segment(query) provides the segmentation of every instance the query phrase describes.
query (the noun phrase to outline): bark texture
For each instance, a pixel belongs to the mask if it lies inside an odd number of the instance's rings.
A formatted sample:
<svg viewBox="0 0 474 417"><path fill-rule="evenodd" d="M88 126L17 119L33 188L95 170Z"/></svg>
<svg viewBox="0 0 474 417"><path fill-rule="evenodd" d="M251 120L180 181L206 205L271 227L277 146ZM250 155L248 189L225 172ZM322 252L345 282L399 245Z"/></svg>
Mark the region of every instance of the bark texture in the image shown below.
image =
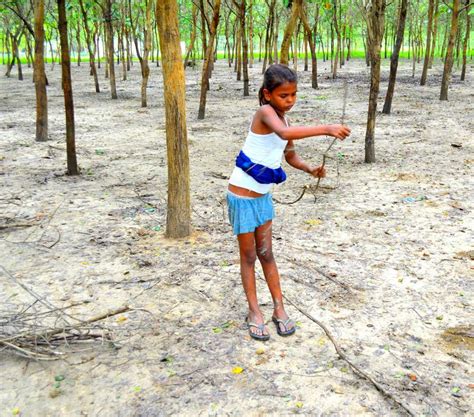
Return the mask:
<svg viewBox="0 0 474 417"><path fill-rule="evenodd" d="M45 9L44 0L35 0L34 7L35 14L34 19L35 45L34 79L35 84L36 100L36 141L46 141L48 138L48 108L47 99L46 80L44 60L44 17Z"/></svg>
<svg viewBox="0 0 474 417"><path fill-rule="evenodd" d="M365 163L373 163L376 161L375 156L375 127L378 95L379 91L380 78L381 50L381 45L384 32L384 17L386 5L386 0L373 0L370 5L367 22L368 30L368 44L371 67L371 80L369 97L368 114L365 141Z"/></svg>
<svg viewBox="0 0 474 417"><path fill-rule="evenodd" d="M453 63L453 53L456 36L458 28L459 12L460 0L453 0L452 14L451 21L451 27L448 40L448 44L446 54L442 79L440 95L440 100L444 101L448 101L448 91L451 74Z"/></svg>
<svg viewBox="0 0 474 417"><path fill-rule="evenodd" d="M391 58L389 81L383 109L383 114L390 114L394 92L400 51L403 41L406 20L408 4L408 0L402 0L400 7L400 12L398 22L398 26L397 31L396 40Z"/></svg>
<svg viewBox="0 0 474 417"><path fill-rule="evenodd" d="M189 236L191 231L190 180L185 103L185 82L184 69L182 63L178 22L178 8L176 0L161 0L157 2L156 11L160 40L162 59L166 123L167 156L168 162L168 202L167 213L166 236L172 238L179 238Z"/></svg>
<svg viewBox="0 0 474 417"><path fill-rule="evenodd" d="M78 175L79 173L76 156L75 139L75 133L74 110L72 84L71 79L70 58L68 40L68 34L65 5L65 0L58 0L59 33L60 35L61 52L62 84L64 97L66 120L66 137L67 159L67 171L69 175Z"/></svg>

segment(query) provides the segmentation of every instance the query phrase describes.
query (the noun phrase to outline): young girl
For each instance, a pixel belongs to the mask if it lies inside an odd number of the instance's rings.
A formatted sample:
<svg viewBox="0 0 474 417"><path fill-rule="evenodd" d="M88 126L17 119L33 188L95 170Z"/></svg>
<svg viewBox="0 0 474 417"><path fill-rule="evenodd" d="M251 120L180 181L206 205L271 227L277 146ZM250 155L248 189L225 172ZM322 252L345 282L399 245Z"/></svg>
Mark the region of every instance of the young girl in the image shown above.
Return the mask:
<svg viewBox="0 0 474 417"><path fill-rule="evenodd" d="M283 154L289 165L306 172L316 177L325 177L324 167L314 167L302 160L295 150L293 141L314 136L327 135L343 140L350 134L350 129L342 125L290 126L285 115L295 104L297 91L297 78L295 73L285 65L272 65L265 71L263 84L259 92L260 107L254 115L246 141L236 160L236 164L229 181L227 197L229 219L239 243L240 255L241 277L249 308L246 320L250 337L259 340L268 340L270 336L257 300L255 276L255 263L258 256L274 303L272 319L280 336L288 336L295 333L295 325L284 310L279 274L272 251L272 221L274 213L271 191L273 184L283 182L287 176L280 166Z"/></svg>

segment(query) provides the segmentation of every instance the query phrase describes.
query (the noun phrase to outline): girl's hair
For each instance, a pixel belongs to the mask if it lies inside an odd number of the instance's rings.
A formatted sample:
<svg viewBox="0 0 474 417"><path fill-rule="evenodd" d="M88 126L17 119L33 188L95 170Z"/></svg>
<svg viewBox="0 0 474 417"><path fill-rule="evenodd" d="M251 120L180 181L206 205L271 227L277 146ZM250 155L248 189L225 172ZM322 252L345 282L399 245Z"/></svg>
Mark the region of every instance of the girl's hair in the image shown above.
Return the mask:
<svg viewBox="0 0 474 417"><path fill-rule="evenodd" d="M267 68L264 74L264 78L263 83L258 93L259 97L259 101L260 105L268 104L268 103L264 96L263 91L265 89L271 92L276 88L285 83L297 83L297 76L295 72L286 65L278 64L273 64Z"/></svg>

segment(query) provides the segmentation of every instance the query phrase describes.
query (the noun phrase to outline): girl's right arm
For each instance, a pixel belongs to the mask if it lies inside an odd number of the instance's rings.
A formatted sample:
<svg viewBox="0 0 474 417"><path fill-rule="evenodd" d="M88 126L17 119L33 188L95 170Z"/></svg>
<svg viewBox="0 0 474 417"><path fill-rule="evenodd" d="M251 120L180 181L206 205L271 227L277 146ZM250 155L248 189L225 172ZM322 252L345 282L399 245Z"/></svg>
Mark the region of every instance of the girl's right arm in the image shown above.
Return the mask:
<svg viewBox="0 0 474 417"><path fill-rule="evenodd" d="M278 116L275 111L269 104L260 108L257 113L257 124L259 119L271 132L274 132L284 140L297 140L315 136L328 135L343 140L350 135L351 131L347 126L341 125L325 125L303 126L287 126Z"/></svg>

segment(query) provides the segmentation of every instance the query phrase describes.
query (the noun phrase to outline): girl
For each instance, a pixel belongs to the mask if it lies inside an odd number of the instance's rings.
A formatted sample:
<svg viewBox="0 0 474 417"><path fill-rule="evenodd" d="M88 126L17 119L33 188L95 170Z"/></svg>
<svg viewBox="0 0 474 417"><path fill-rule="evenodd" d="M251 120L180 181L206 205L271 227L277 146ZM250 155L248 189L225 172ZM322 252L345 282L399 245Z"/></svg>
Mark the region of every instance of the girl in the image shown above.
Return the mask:
<svg viewBox="0 0 474 417"><path fill-rule="evenodd" d="M325 177L325 168L309 166L296 152L293 141L319 135L328 135L343 140L350 134L350 129L342 125L290 126L285 115L295 104L297 91L297 78L295 73L286 66L277 64L269 67L265 72L263 84L259 92L260 107L254 115L246 141L236 160L236 164L229 181L227 197L229 219L239 243L240 255L241 277L249 308L246 320L250 337L259 340L268 340L270 336L257 300L255 276L255 264L257 256L261 264L274 304L272 319L280 336L288 336L295 333L295 323L288 317L283 305L279 274L272 251L272 220L274 216L274 208L270 192L273 184L283 182L287 176L280 166L283 153L289 165L306 172L316 177Z"/></svg>

